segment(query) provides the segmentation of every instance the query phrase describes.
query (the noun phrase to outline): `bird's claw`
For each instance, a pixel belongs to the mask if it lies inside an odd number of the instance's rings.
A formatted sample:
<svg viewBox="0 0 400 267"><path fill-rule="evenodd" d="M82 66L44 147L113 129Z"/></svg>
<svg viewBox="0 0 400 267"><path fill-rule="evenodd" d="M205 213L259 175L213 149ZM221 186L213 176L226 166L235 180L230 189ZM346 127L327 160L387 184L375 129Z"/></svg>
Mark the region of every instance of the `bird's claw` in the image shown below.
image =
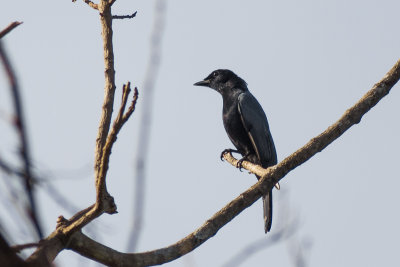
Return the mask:
<svg viewBox="0 0 400 267"><path fill-rule="evenodd" d="M242 172L243 164L243 160L244 162L245 158L243 158L237 161L239 162L236 163L236 167Z"/></svg>
<svg viewBox="0 0 400 267"><path fill-rule="evenodd" d="M275 185L275 188L278 190L280 190L280 185L278 181Z"/></svg>
<svg viewBox="0 0 400 267"><path fill-rule="evenodd" d="M220 157L221 161L224 161L224 155L227 153L231 153L232 151L232 149L224 149L221 153Z"/></svg>

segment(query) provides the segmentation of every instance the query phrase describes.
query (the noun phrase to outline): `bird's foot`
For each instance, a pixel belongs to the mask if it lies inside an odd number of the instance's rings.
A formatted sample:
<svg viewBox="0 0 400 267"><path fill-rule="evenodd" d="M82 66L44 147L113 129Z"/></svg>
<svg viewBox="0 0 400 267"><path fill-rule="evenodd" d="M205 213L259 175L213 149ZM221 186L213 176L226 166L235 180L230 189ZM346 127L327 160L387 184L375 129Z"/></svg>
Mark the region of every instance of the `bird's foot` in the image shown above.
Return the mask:
<svg viewBox="0 0 400 267"><path fill-rule="evenodd" d="M239 153L237 150L231 149L224 149L221 153L220 158L222 162L223 160L223 158L226 153L228 153L232 154L232 152Z"/></svg>
<svg viewBox="0 0 400 267"><path fill-rule="evenodd" d="M237 164L236 162L236 167L242 172L243 165L242 167L243 162L245 159L245 157L241 158L243 159L238 160Z"/></svg>
<svg viewBox="0 0 400 267"><path fill-rule="evenodd" d="M247 158L249 155L250 154L246 154L244 157L237 161L239 162L236 163L236 167L241 171L242 171L241 169L243 168L242 163L243 165L243 161L247 160Z"/></svg>

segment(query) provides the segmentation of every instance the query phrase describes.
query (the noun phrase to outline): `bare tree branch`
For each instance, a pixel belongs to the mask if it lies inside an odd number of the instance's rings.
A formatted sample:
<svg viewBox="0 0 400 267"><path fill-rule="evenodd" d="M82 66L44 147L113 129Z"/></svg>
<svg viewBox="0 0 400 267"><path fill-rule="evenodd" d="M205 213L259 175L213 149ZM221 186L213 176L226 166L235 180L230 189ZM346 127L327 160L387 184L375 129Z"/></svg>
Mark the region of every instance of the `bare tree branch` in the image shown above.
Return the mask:
<svg viewBox="0 0 400 267"><path fill-rule="evenodd" d="M13 69L6 53L0 40L0 57L7 75L9 82L13 101L14 113L14 126L18 134L20 143L19 151L21 159L23 163L24 169L24 184L29 203L29 207L27 207L28 217L30 217L35 228L38 236L41 239L43 235L37 214L36 202L34 194L33 182L33 178L31 170L30 150L27 135L27 131L25 125L25 121L18 82L15 73Z"/></svg>
<svg viewBox="0 0 400 267"><path fill-rule="evenodd" d="M96 4L93 2L89 0L82 0L91 7L96 10L98 10L98 4ZM76 0L72 0L72 2L76 2Z"/></svg>
<svg viewBox="0 0 400 267"><path fill-rule="evenodd" d="M16 21L11 23L8 26L0 32L0 39L2 38L12 30L24 22L20 22Z"/></svg>
<svg viewBox="0 0 400 267"><path fill-rule="evenodd" d="M62 246L61 250L51 253L49 253L55 257L64 247L67 242L66 241L74 232L78 231L94 219L101 215L105 211L96 203L77 213L68 220L61 216L58 218L56 230L47 238L45 244L52 242L56 242L55 239L64 240L58 245ZM135 109L136 104L138 97L138 93L137 88L135 88L133 100L126 113L124 113L127 101L130 91L130 83L123 86L123 93L121 106L118 115L115 120L112 128L109 134L103 149L103 154L100 172L99 173L105 177L108 167L108 163L112 146L116 140L117 135L125 122L127 121ZM50 263L55 258L49 258L45 255L50 254L46 251L49 249L53 252L54 248L50 247L45 247L41 247L33 254L28 259L29 262L43 261L43 258L46 257ZM112 206L108 206L109 210L112 209Z"/></svg>
<svg viewBox="0 0 400 267"><path fill-rule="evenodd" d="M115 80L114 59L112 37L112 23L111 6L107 0L101 0L98 7L99 9L102 32L105 69L105 77L104 100L96 142L95 155L95 168L96 190L96 207L101 209L108 213L116 213L116 207L113 199L107 191L105 179L106 177L106 172L101 171L106 166L101 166L104 164L103 157L103 149L106 142L111 122L113 108L115 89Z"/></svg>
<svg viewBox="0 0 400 267"><path fill-rule="evenodd" d="M131 15L113 15L112 18L115 19L130 19L136 17L137 11L136 11Z"/></svg>
<svg viewBox="0 0 400 267"><path fill-rule="evenodd" d="M192 251L213 236L225 225L245 209L250 206L269 190L289 172L309 159L314 155L322 150L353 125L359 122L364 114L383 98L400 78L400 60L396 63L392 70L361 99L356 105L348 110L337 123L331 126L322 134L314 138L303 147L275 166L265 169L247 162L243 162L243 167L263 177L258 182L224 207L195 231L176 243L166 247L151 251L140 253L121 253L105 246L85 236L80 230L91 221L104 213L116 213L116 207L112 196L107 192L106 179L110 154L118 132L135 108L136 98L125 114L129 84L124 86L121 107L110 131L115 89L115 76L112 37L112 21L111 6L116 0L100 0L96 7L99 11L102 28L105 68L105 92L99 129L96 141L95 160L96 198L95 204L77 213L69 221L60 216L55 231L42 241L40 247L28 258L27 262L39 266L48 266L63 249L68 248L99 262L112 266L145 266L161 264L174 260ZM232 164L236 164L237 160L227 153L224 158ZM158 63L157 49L150 65ZM159 36L153 36L152 44L156 47ZM145 81L151 85L154 81L150 79ZM94 3L89 0L84 0L86 4ZM159 0L159 3L165 4L165 0Z"/></svg>
<svg viewBox="0 0 400 267"><path fill-rule="evenodd" d="M40 246L38 248L26 261L28 263L34 266L51 266L51 264L54 260L57 255L65 248L65 245L68 240L68 236L63 234L56 230L46 238L41 240Z"/></svg>
<svg viewBox="0 0 400 267"><path fill-rule="evenodd" d="M106 143L104 147L103 157L107 156L104 154L111 154L110 150L112 145L116 140L117 135L124 124L129 118L134 111L135 109L138 97L138 91L136 87L135 88L132 102L126 113L125 114L125 109L129 95L131 90L130 86L130 82L127 82L129 83L123 85L123 89L121 105L119 112L113 124L112 130L110 132L107 139Z"/></svg>
<svg viewBox="0 0 400 267"><path fill-rule="evenodd" d="M267 191L271 190L275 183L280 180L289 172L309 159L317 153L321 151L341 135L353 125L359 122L364 114L366 113L382 99L400 79L400 59L379 83L374 85L372 89L365 94L354 106L347 110L339 120L318 136L312 139L304 146L278 164L267 169L262 168L249 162L243 162L243 167L248 170L263 177L258 182L235 199L228 204L208 220L199 228L181 240L167 247L151 251L140 253L122 253L114 250L94 241L82 234L77 232L71 239L68 248L73 250L82 255L109 266L148 266L162 264L176 259L190 252L212 237L226 224L256 201ZM234 166L236 166L237 160L230 154L225 154L224 158Z"/></svg>
<svg viewBox="0 0 400 267"><path fill-rule="evenodd" d="M70 220L67 220L61 215L58 220L56 230L45 239L44 238L43 243L27 260L27 262L37 264L47 264L53 261L59 252L64 249L70 236L75 232L80 230L86 225L99 216L106 212L110 214L118 212L113 197L107 192L106 183L106 177L112 146L120 129L134 111L138 95L137 88L135 88L134 100L124 115L127 100L130 90L130 83L124 86L121 107L110 133L109 133L113 108L115 89L115 79L114 60L112 40L112 23L111 6L107 0L101 0L98 6L102 28L105 68L105 91L104 100L96 144L95 157L96 198L96 203L74 215Z"/></svg>
<svg viewBox="0 0 400 267"><path fill-rule="evenodd" d="M117 138L117 135L125 122L127 121L135 109L138 96L138 91L136 87L134 93L133 100L127 112L124 114L126 104L130 91L131 91L130 86L130 82L123 86L123 90L122 101L120 109L118 114L113 124L113 126L108 136L103 148L100 169L98 174L104 181L105 179L108 168L109 158L111 154L111 150L113 145ZM110 208L108 212L112 211L112 205ZM116 206L115 209L112 213L116 212ZM102 186L98 183L98 187ZM97 189L100 190L102 189Z"/></svg>

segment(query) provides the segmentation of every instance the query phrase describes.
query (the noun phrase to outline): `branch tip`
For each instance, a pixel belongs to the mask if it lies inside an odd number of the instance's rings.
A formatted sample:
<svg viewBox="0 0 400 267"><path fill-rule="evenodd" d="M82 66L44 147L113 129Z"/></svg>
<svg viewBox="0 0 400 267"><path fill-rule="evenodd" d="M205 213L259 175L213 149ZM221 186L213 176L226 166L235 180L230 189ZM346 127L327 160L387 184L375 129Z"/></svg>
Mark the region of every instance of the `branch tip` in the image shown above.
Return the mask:
<svg viewBox="0 0 400 267"><path fill-rule="evenodd" d="M98 4L96 4L90 0L83 0L86 4L96 10L98 10ZM72 2L76 2L76 0L72 0Z"/></svg>
<svg viewBox="0 0 400 267"><path fill-rule="evenodd" d="M0 39L2 38L11 31L15 28L23 23L24 22L15 21L11 23L8 26L0 32Z"/></svg>
<svg viewBox="0 0 400 267"><path fill-rule="evenodd" d="M137 12L136 10L133 14L129 15L114 15L113 14L112 19L131 19L135 17L136 17Z"/></svg>

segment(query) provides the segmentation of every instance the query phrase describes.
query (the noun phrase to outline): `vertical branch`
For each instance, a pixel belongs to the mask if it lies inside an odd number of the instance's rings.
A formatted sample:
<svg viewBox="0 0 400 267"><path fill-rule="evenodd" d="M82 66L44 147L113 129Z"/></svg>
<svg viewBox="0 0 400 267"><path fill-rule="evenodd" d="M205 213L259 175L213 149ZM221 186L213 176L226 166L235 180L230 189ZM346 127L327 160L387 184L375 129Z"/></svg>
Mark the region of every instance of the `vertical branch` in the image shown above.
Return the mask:
<svg viewBox="0 0 400 267"><path fill-rule="evenodd" d="M151 39L151 47L149 63L146 74L143 90L145 97L143 97L143 112L141 118L141 126L139 134L139 139L140 141L137 150L135 172L135 186L133 220L128 241L128 251L134 251L137 245L141 231L143 219L143 214L146 173L145 163L147 158L149 144L150 128L151 124L153 103L154 85L159 68L161 53L161 43L165 25L166 7L166 0L157 0L155 7L155 15Z"/></svg>
<svg viewBox="0 0 400 267"><path fill-rule="evenodd" d="M34 226L36 230L38 236L41 240L43 238L43 234L38 220L37 213L36 203L33 190L33 181L32 176L30 156L30 152L25 125L25 120L20 96L19 87L14 71L3 47L0 41L0 57L3 63L10 84L11 94L12 94L15 117L14 122L14 126L19 136L20 142L20 146L19 150L21 159L23 163L24 175L24 185L27 196L28 196L29 206L27 209L28 214L31 219Z"/></svg>
<svg viewBox="0 0 400 267"><path fill-rule="evenodd" d="M112 23L111 6L107 0L101 0L98 6L99 10L102 29L103 46L104 52L105 74L105 78L104 99L96 143L95 154L95 174L97 194L96 199L97 205L100 205L102 199L108 196L105 181L105 173L102 178L100 174L103 150L106 141L110 126L113 109L114 96L115 92L115 79L114 60L112 38Z"/></svg>

